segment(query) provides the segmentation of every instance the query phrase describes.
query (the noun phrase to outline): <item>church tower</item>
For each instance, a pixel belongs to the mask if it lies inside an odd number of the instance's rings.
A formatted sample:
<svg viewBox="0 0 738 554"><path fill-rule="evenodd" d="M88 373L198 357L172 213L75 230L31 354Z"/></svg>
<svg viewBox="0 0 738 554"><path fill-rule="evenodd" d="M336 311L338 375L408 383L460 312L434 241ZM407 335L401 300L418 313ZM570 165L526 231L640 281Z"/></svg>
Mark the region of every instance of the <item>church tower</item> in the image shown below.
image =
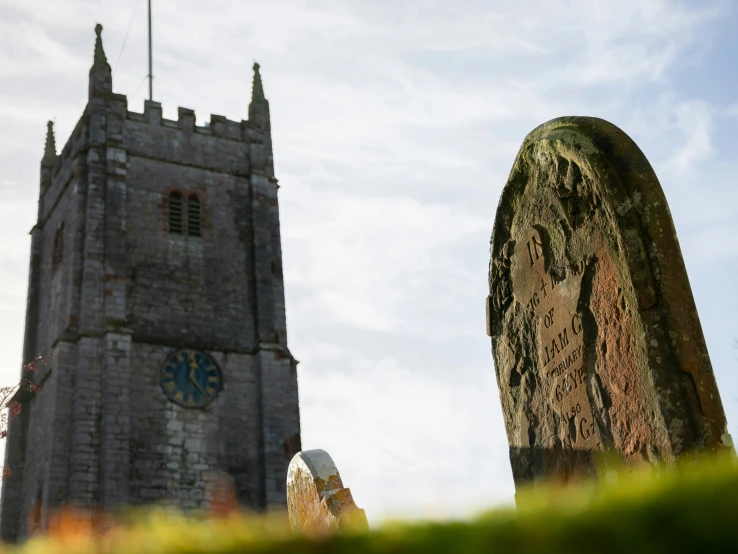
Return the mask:
<svg viewBox="0 0 738 554"><path fill-rule="evenodd" d="M269 105L265 97L258 64L254 65L253 88L247 121L236 122L213 114L208 125L197 127L193 110L179 108L177 121L162 118L161 104L146 100L143 114L128 111L126 96L112 92L112 76L98 27L86 109L59 155L50 121L41 165L38 219L31 232L31 254L23 358L27 363L40 354L54 359L49 366L24 375L41 387L17 392L22 412L9 420L5 462L13 474L2 483L0 534L4 540L19 540L48 525L49 518L59 506L109 509L124 505L163 503L187 509L208 508L214 479L229 479L242 506L258 510L286 507L285 484L288 462L300 446L296 361L287 346L277 185L273 166Z"/></svg>

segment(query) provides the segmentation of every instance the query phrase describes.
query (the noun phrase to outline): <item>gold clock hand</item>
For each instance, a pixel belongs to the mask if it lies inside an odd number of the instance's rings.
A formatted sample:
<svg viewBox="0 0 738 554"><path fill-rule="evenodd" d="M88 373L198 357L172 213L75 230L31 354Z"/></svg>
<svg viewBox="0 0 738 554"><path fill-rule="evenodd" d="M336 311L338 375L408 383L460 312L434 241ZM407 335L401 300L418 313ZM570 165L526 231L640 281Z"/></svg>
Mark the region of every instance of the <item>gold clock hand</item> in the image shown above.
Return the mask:
<svg viewBox="0 0 738 554"><path fill-rule="evenodd" d="M196 367L192 367L189 373L189 378L200 392L201 392L204 397L207 398L208 394L203 389L198 382L195 377L195 373Z"/></svg>

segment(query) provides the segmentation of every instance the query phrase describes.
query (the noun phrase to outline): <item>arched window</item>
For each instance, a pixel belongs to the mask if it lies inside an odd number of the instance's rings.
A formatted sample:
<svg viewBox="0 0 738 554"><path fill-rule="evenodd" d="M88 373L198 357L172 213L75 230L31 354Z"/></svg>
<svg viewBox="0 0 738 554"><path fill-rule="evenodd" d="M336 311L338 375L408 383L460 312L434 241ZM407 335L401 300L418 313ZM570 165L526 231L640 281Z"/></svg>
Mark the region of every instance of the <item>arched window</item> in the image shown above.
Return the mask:
<svg viewBox="0 0 738 554"><path fill-rule="evenodd" d="M174 234L181 235L183 226L182 223L182 196L176 192L172 192L169 197L168 211L169 219L169 233Z"/></svg>
<svg viewBox="0 0 738 554"><path fill-rule="evenodd" d="M60 226L57 230L54 237L52 256L52 273L56 270L62 262L64 250L64 223L62 222Z"/></svg>
<svg viewBox="0 0 738 554"><path fill-rule="evenodd" d="M194 237L201 237L201 206L199 198L195 195L193 195L188 198L187 207L187 235Z"/></svg>

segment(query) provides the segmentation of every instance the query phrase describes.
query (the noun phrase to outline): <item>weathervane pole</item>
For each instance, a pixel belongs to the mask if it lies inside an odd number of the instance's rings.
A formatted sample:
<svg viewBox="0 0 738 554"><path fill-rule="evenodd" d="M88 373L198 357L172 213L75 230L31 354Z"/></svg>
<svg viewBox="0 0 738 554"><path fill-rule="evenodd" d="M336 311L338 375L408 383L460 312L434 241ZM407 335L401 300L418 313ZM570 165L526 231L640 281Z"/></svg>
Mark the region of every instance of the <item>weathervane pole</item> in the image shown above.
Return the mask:
<svg viewBox="0 0 738 554"><path fill-rule="evenodd" d="M148 0L148 56L149 72L148 76L149 80L149 100L153 100L153 86L152 63L152 28L151 5L151 0Z"/></svg>

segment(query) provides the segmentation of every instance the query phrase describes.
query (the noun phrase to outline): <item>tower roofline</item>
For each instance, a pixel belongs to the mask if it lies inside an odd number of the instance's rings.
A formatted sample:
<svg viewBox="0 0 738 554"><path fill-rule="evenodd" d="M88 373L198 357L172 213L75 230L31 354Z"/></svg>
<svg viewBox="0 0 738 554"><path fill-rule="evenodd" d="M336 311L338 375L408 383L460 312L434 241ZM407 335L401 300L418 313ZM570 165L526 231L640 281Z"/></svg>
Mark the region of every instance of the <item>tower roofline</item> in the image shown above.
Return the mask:
<svg viewBox="0 0 738 554"><path fill-rule="evenodd" d="M241 120L232 120L222 115L210 114L210 121L202 125L196 125L196 112L192 109L179 106L177 120L164 118L162 114L162 106L160 102L145 100L143 113L127 110L126 115L127 120L152 125L157 125L172 129L176 129L241 141L248 142L253 140L253 131L259 131L258 127L251 121L247 119Z"/></svg>
<svg viewBox="0 0 738 554"><path fill-rule="evenodd" d="M252 140L251 132L259 130L251 120L233 120L218 114L211 114L209 122L203 125L194 125L196 114L194 110L178 106L178 120L166 119L161 116L161 103L154 101L145 100L143 112L126 110L126 119L139 123L147 123L151 125L159 125L171 129L190 130L196 133L247 142ZM75 145L79 140L83 130L84 114L80 118L61 151L55 156L52 162L55 174L72 151L76 151ZM113 94L112 97L117 100L127 102L126 96L121 94Z"/></svg>
<svg viewBox="0 0 738 554"><path fill-rule="evenodd" d="M254 71L252 87L252 103L264 103L268 104L264 92L262 79L260 73L260 65L256 61L253 65L253 71Z"/></svg>
<svg viewBox="0 0 738 554"><path fill-rule="evenodd" d="M44 153L42 160L42 166L47 167L53 167L56 161L57 157L54 129L54 125L53 121L48 121Z"/></svg>
<svg viewBox="0 0 738 554"><path fill-rule="evenodd" d="M103 46L101 32L102 34L103 26L99 23L97 23L95 28L96 38L95 46L93 63L93 67L104 68L110 68Z"/></svg>
<svg viewBox="0 0 738 554"><path fill-rule="evenodd" d="M101 33L103 28L101 24L98 23L95 28L96 37L94 50L93 63L89 72L89 89L88 93L90 99L97 97L104 96L112 94L112 71L104 51Z"/></svg>

